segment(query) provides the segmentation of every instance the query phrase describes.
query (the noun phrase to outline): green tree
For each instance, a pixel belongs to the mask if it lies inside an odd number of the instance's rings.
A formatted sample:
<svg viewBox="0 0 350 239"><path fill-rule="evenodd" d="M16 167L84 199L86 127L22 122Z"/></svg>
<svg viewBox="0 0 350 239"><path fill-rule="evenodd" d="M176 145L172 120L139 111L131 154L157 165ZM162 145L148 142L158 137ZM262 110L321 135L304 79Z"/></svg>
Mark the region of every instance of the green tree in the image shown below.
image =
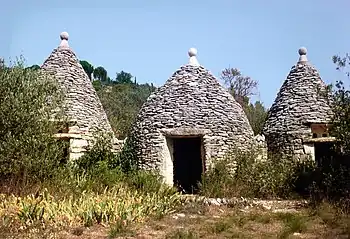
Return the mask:
<svg viewBox="0 0 350 239"><path fill-rule="evenodd" d="M255 102L254 104L250 103L250 97L256 93L258 82L254 80L247 76L243 76L241 72L236 68L225 68L221 73L220 78L224 83L237 102L241 105L250 123L255 134L260 134L267 117L267 110L260 101Z"/></svg>
<svg viewBox="0 0 350 239"><path fill-rule="evenodd" d="M122 71L121 72L116 74L116 83L119 84L133 84L132 78L134 77L129 73Z"/></svg>
<svg viewBox="0 0 350 239"><path fill-rule="evenodd" d="M82 60L81 59L80 63L82 66L84 70L88 76L91 82L93 71L94 73L94 68L88 61Z"/></svg>
<svg viewBox="0 0 350 239"><path fill-rule="evenodd" d="M245 106L245 112L255 134L255 135L263 133L262 132L262 130L265 122L267 118L267 110L264 106L260 101L256 101L253 105L251 102L248 106Z"/></svg>
<svg viewBox="0 0 350 239"><path fill-rule="evenodd" d="M345 154L350 155L350 93L349 88L345 85L343 81L336 81L335 87L331 85L332 93L332 109L334 114L332 130L332 133L338 140L339 145L342 149ZM342 71L346 74L349 79L350 75L350 69L349 71L350 63L350 55L348 53L345 57L333 56L333 61L336 65L336 70Z"/></svg>
<svg viewBox="0 0 350 239"><path fill-rule="evenodd" d="M251 97L256 92L254 92L257 88L258 82L247 76L243 76L240 71L236 68L227 68L222 71L220 76L221 80L223 80L225 85L227 86L231 94L233 95L237 102L243 105L246 103L247 99Z"/></svg>
<svg viewBox="0 0 350 239"><path fill-rule="evenodd" d="M94 68L93 74L94 78L104 83L108 82L107 81L107 71L101 66Z"/></svg>
<svg viewBox="0 0 350 239"><path fill-rule="evenodd" d="M24 184L29 180L40 180L49 177L60 163L64 156L64 142L57 142L53 136L57 128L56 119L60 119L60 113L62 98L59 87L54 79L44 74L43 72L31 69L25 69L22 64L17 64L0 71L0 168L0 177L2 182L8 178L14 179Z"/></svg>

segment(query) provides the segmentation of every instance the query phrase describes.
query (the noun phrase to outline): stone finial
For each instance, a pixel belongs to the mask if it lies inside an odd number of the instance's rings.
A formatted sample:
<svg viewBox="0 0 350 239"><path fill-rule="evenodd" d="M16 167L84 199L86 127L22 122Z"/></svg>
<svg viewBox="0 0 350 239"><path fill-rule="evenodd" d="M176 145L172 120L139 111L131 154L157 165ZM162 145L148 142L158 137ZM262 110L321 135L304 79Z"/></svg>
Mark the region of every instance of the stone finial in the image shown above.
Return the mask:
<svg viewBox="0 0 350 239"><path fill-rule="evenodd" d="M69 34L66 32L62 32L60 35L61 42L59 47L65 48L69 48L68 42Z"/></svg>
<svg viewBox="0 0 350 239"><path fill-rule="evenodd" d="M298 52L299 52L300 58L299 56L299 61L297 62L306 62L308 61L306 56L307 52L307 49L305 47L301 47Z"/></svg>
<svg viewBox="0 0 350 239"><path fill-rule="evenodd" d="M193 48L190 48L188 52L189 56L190 56L189 63L189 64L194 66L198 66L200 65L196 57L197 53L197 49Z"/></svg>

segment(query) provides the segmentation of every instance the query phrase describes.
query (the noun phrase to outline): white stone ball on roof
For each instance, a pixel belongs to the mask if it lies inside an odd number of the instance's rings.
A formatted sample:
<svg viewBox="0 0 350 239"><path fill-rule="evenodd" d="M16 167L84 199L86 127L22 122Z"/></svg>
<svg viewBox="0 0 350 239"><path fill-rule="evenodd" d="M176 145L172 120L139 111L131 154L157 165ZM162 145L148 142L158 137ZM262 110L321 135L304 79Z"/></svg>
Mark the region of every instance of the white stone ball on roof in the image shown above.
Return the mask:
<svg viewBox="0 0 350 239"><path fill-rule="evenodd" d="M69 36L70 35L66 32L62 32L60 35L61 40L68 40Z"/></svg>
<svg viewBox="0 0 350 239"><path fill-rule="evenodd" d="M305 47L301 47L298 52L299 52L299 55L306 55L307 53L307 49Z"/></svg>
<svg viewBox="0 0 350 239"><path fill-rule="evenodd" d="M192 57L197 55L197 49L195 48L190 48L188 52L189 56Z"/></svg>

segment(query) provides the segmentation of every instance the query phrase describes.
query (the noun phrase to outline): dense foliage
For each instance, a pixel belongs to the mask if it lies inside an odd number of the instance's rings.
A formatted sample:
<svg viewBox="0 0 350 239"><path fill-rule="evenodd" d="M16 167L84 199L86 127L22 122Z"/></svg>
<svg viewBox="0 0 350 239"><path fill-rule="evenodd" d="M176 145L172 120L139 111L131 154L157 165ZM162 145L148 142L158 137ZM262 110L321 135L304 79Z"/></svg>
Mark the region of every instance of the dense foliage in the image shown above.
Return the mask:
<svg viewBox="0 0 350 239"><path fill-rule="evenodd" d="M200 186L202 194L206 196L231 198L232 197L267 198L267 199L276 198L290 198L296 196L303 189L307 188L310 183L300 184L304 179L301 172L314 169L314 164L307 162L298 162L288 159L282 159L276 155L267 160L259 161L256 160L257 154L254 150L244 153L236 149L227 154L225 158L214 163L214 167L207 171L204 175Z"/></svg>
<svg viewBox="0 0 350 239"><path fill-rule="evenodd" d="M146 84L138 84L120 83L118 84L108 85L98 90L98 94L105 110L113 130L118 138L122 139L126 137L129 131L131 126L134 122L136 116L141 107L148 97L155 89L152 85Z"/></svg>
<svg viewBox="0 0 350 239"><path fill-rule="evenodd" d="M334 114L331 131L332 136L336 137L335 151L334 155L323 160L318 176L319 184L321 186L316 188L319 193L318 197L326 197L331 200L337 200L348 201L346 204L348 205L350 210L350 137L350 102L349 79L350 75L349 71L350 61L350 55L346 54L345 57L334 56L333 61L336 65L336 69L345 73L346 77L344 81L337 81L335 85L330 85L331 93L331 101L332 109Z"/></svg>
<svg viewBox="0 0 350 239"><path fill-rule="evenodd" d="M113 130L117 138L124 139L128 134L131 126L134 121L137 114L141 107L148 97L156 88L151 84L138 84L135 77L130 73L123 71L116 73L115 79L110 78L106 69L101 66L95 68L88 61L80 61L85 71L91 79L91 75L93 75L93 79L92 83L97 93L106 112Z"/></svg>
<svg viewBox="0 0 350 239"><path fill-rule="evenodd" d="M243 109L245 112L255 135L261 134L265 122L267 118L267 113L268 111L260 101L256 101L253 105L253 103L244 104L243 107Z"/></svg>
<svg viewBox="0 0 350 239"><path fill-rule="evenodd" d="M60 119L60 111L62 99L57 86L54 80L31 68L25 68L20 64L16 64L12 66L0 69L0 157L0 177L3 179L15 178L25 184L29 180L40 180L44 178L50 177L53 168L57 167L64 159L65 150L64 142L58 142L52 137L58 125L53 120L53 112L56 112L56 119Z"/></svg>
<svg viewBox="0 0 350 239"><path fill-rule="evenodd" d="M349 81L348 77L347 82L339 81L331 88L333 89L332 94L334 118L333 122L332 133L339 140L338 142L343 150L344 154L350 155L350 92L348 87ZM349 77L350 56L346 54L346 56L342 58L338 56L333 56L333 61L337 66L337 70L345 71L345 74Z"/></svg>
<svg viewBox="0 0 350 239"><path fill-rule="evenodd" d="M94 67L88 62L84 60L81 60L80 63L82 66L84 70L88 76L91 81L92 79L92 75L94 71Z"/></svg>
<svg viewBox="0 0 350 239"><path fill-rule="evenodd" d="M71 226L91 226L95 224L114 224L122 229L132 223L141 222L151 217L160 217L173 211L180 203L180 198L174 189L163 184L158 174L132 168L125 152L118 154L112 152L111 139L99 137L89 152L72 164L67 162L65 157L66 143L55 139L54 134L64 122L62 117L62 95L55 79L45 75L34 67L25 68L20 63L10 67L1 65L0 74L0 195L0 234L6 237L20 237L15 233L22 233L26 234L26 230L56 228ZM127 84L118 84L114 87L135 87ZM103 86L103 93L110 88ZM131 96L133 90L128 88ZM143 94L138 92L134 94Z"/></svg>

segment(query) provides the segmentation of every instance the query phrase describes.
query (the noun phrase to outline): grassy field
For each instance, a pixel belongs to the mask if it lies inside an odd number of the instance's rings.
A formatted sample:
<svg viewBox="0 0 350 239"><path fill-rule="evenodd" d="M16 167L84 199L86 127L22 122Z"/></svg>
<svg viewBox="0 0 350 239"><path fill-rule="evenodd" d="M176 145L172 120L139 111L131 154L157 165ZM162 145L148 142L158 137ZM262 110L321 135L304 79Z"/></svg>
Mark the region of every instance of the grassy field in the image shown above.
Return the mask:
<svg viewBox="0 0 350 239"><path fill-rule="evenodd" d="M118 221L108 224L100 224L89 227L69 225L58 227L40 227L40 225L34 225L2 238L55 238L74 239L85 238L89 239L96 238L131 238L148 239L155 238L176 239L217 238L350 238L350 219L348 215L338 214L329 204L324 204L316 209L305 208L291 209L275 208L277 209L265 209L261 207L251 207L247 208L235 206L207 206L197 203L192 203L181 206L174 212L167 215L149 217L141 222L129 223L125 221Z"/></svg>

